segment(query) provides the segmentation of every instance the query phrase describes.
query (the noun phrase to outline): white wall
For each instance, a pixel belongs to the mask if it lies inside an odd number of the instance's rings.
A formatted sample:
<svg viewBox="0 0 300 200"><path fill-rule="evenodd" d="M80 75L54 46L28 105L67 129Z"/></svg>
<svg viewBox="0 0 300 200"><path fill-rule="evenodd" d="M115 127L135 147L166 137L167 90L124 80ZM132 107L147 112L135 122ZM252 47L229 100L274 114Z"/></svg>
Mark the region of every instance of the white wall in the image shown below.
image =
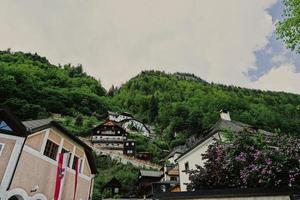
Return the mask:
<svg viewBox="0 0 300 200"><path fill-rule="evenodd" d="M188 162L189 164L189 170L196 169L196 165L198 165L203 166L205 161L204 159L203 161L201 154L205 153L208 148L208 146L214 142L213 138L218 138L218 133L217 133L212 137L211 137L202 143L186 154L177 160L179 167L180 185L181 191L187 191L186 183L190 183L189 176L189 174L181 171L185 170L185 163Z"/></svg>
<svg viewBox="0 0 300 200"><path fill-rule="evenodd" d="M173 156L168 159L168 162L171 164L175 164L176 163L176 159L182 154L178 153L175 153Z"/></svg>

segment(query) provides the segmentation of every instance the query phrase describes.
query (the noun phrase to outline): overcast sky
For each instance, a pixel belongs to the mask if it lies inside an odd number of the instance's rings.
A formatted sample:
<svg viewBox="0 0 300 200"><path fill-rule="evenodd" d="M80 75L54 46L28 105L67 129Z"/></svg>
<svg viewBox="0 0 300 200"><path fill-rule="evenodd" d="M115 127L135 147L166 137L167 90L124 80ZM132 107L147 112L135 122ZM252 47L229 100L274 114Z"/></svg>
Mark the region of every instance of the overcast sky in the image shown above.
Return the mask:
<svg viewBox="0 0 300 200"><path fill-rule="evenodd" d="M0 0L0 49L4 50L10 48L14 51L35 52L46 57L54 64L59 64L71 63L75 65L81 63L88 74L100 79L105 88L109 88L112 84L119 85L144 70L151 69L163 70L167 72L187 72L192 73L208 81L254 88L267 89L300 93L300 56L285 49L282 42L277 40L274 34L275 22L280 18L282 7L280 0L183 0L50 0Z"/></svg>

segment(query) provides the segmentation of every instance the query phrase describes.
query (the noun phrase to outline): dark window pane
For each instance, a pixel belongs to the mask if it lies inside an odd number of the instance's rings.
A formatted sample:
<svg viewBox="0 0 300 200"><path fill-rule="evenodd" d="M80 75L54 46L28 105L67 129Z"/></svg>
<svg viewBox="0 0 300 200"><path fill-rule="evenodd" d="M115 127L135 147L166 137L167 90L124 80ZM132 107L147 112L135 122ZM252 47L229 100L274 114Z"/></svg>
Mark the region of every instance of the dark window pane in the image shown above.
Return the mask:
<svg viewBox="0 0 300 200"><path fill-rule="evenodd" d="M76 162L76 160L77 162L79 158L76 156L74 156L74 158L72 168L73 169L75 170Z"/></svg>
<svg viewBox="0 0 300 200"><path fill-rule="evenodd" d="M58 145L53 142L49 140L47 140L46 146L44 151L44 155L54 160L56 160L57 155L58 151Z"/></svg>

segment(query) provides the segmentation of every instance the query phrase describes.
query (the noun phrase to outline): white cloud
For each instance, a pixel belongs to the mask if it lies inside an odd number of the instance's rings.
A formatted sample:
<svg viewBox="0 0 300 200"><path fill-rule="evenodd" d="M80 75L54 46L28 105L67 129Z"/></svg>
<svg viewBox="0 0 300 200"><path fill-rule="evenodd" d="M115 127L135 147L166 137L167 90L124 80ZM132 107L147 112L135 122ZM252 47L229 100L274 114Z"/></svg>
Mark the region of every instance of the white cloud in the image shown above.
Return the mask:
<svg viewBox="0 0 300 200"><path fill-rule="evenodd" d="M249 0L245 1L235 0L222 1L218 0L129 0L125 1L109 0L54 0L50 1L38 0L3 0L0 4L0 49L12 48L12 50L18 50L36 52L48 58L54 63L82 63L88 73L102 80L105 87L124 82L144 69L158 69L173 72L177 71L194 73L199 76L210 81L247 86L252 84L245 74L250 68L255 68L255 52L265 47L274 28L271 17L265 10L275 3L275 0Z"/></svg>
<svg viewBox="0 0 300 200"><path fill-rule="evenodd" d="M283 64L277 68L275 68L271 69L268 73L261 77L260 78L260 79L253 83L253 87L267 90L282 91L296 93L300 94L300 89L299 85L300 79L300 75L299 71L297 74L295 66L293 64L285 63L287 64Z"/></svg>

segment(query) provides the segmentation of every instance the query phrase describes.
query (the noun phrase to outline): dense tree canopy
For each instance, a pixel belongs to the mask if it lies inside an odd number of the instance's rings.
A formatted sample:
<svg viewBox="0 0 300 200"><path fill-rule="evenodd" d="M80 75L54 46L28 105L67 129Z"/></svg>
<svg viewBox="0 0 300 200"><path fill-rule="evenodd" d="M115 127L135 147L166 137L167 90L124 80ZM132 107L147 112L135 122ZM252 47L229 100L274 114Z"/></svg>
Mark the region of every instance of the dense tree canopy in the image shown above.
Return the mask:
<svg viewBox="0 0 300 200"><path fill-rule="evenodd" d="M9 51L0 51L0 105L9 107L18 116L22 119L31 119L42 118L48 116L50 112L55 113L59 113L65 115L76 116L80 113L88 115L94 112L101 114L106 111L105 95L106 93L104 89L98 81L84 73L81 65L75 66L68 65L60 66L55 66L49 63L47 59L36 54L25 53L19 52L13 53Z"/></svg>
<svg viewBox="0 0 300 200"><path fill-rule="evenodd" d="M17 116L23 120L49 117L51 113L57 113L62 115L61 122L75 134L89 134L90 129L101 122L103 114L108 110L117 111L126 111L132 113L136 118L153 126L156 136L151 140L140 135L131 134L130 137L137 140L137 150L152 153L154 162L159 162L163 156L163 150L170 150L174 147L184 144L187 138L193 135L202 136L206 129L210 128L218 119L218 111L225 108L229 110L233 119L247 123L271 131L275 129L284 133L300 134L300 96L295 94L255 90L209 83L194 75L186 73L169 74L157 71L145 71L131 79L119 88L114 86L107 92L96 79L84 73L81 65L75 66L68 65L59 66L51 65L47 59L36 54L8 51L0 51L0 106L8 106ZM101 190L105 182L112 178L111 173L123 180L125 186L132 186L138 170L131 166L125 166L105 158L97 158L100 174L95 183L95 199L102 197ZM106 163L99 165L100 161Z"/></svg>
<svg viewBox="0 0 300 200"><path fill-rule="evenodd" d="M219 110L226 109L230 111L232 119L253 125L269 131L273 131L279 128L282 132L300 134L300 96L293 94L281 92L274 92L248 89L232 86L227 86L216 84L210 84L190 74L167 74L163 72L153 71L142 72L142 73L125 83L115 94L112 100L112 104L119 108L133 113L140 119L148 123L157 125L158 131L162 133L170 139L174 139L172 134L175 132L188 135L195 134L202 134L203 130L208 128L218 120Z"/></svg>
<svg viewBox="0 0 300 200"><path fill-rule="evenodd" d="M277 23L277 29L276 29L278 37L282 39L285 43L287 48L294 50L299 53L300 53L300 0L283 0L285 7L283 15L283 20Z"/></svg>

